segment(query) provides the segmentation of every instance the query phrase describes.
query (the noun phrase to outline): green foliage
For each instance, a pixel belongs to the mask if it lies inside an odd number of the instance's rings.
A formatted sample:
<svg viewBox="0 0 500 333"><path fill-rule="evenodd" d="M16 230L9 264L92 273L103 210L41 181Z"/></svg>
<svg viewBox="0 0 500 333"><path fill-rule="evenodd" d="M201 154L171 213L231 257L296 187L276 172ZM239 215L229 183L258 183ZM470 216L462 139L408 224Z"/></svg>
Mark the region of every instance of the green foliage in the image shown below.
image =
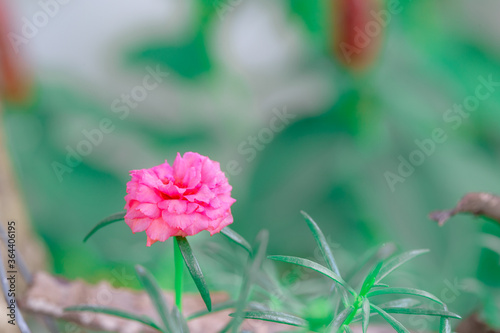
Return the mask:
<svg viewBox="0 0 500 333"><path fill-rule="evenodd" d="M269 235L267 230L262 230L257 236L255 241L254 250L248 260L245 273L236 305L236 311L233 315L234 319L228 324L228 328L232 329L232 333L237 333L242 322L245 317L244 315L244 311L249 301L249 297L265 258L269 239Z"/></svg>
<svg viewBox="0 0 500 333"><path fill-rule="evenodd" d="M243 312L242 317L249 319L255 319L272 322L290 325L293 326L306 327L308 326L308 322L301 318L296 316L285 313L276 312L270 311L263 312L263 311L253 311L249 312ZM234 314L230 314L230 316L237 316Z"/></svg>
<svg viewBox="0 0 500 333"><path fill-rule="evenodd" d="M454 201L467 190L479 188L498 192L499 95L497 90L455 130L443 121L442 116L452 106L475 93L478 76L492 74L495 81L499 79L498 46L487 12L494 2L468 9L469 1L402 1L403 9L383 30L384 44L378 61L357 83L344 75L326 47L337 30L328 1L291 0L278 2L290 16L286 26L278 27L280 33L292 32L294 49L280 74L262 73L246 78L219 59L221 53L234 54L236 45L221 45L219 31L226 35L233 31L226 25L248 13L247 3L239 3L224 20L217 16L215 1L204 0L188 5L193 15L172 26L170 21L151 22L136 28L128 26L97 54L104 55L99 82L78 77L79 70L51 66L37 69L35 104L28 109L10 106L4 107L5 133L17 175L36 229L47 244L54 259L53 271L69 278L81 277L92 281L113 276L104 274L118 261L131 267L140 256L117 248L118 242L93 242L84 248L79 241L97 216L104 216L109 207L123 207L123 184L128 178L128 170L139 168L152 161L162 161L171 152L190 150L204 151L220 158L221 165L232 159L243 159L236 148L238 143L262 128L266 111L268 96L265 92L288 91L289 85L295 87L319 76L319 88L327 82L335 82L326 99L317 96L322 89L314 89L300 100L308 101L308 110L293 99L278 100L296 113L298 117L281 132L231 181L239 200L234 210L239 232L247 238L263 227L269 228L272 237L285 234L286 241L272 241L270 252L305 257L310 243L302 240L303 230L287 227L296 217L296 212L286 207L302 207L324 222L322 231L338 240L346 240L336 254L339 260L344 250L358 257L360 249L394 239L406 250L423 246L433 251L421 261L423 268L413 276L429 281L430 291L443 289L442 279L433 279L436 275L448 278L478 277L498 288L500 274L497 254L485 249L477 266L476 227L471 217L458 219L456 228L437 229L422 218L431 210ZM158 64L173 74L160 89L172 90L176 97L162 91L132 111L129 119L121 121L110 110L110 103L142 79L144 66ZM424 139L435 127L444 127L450 139L392 194L381 177L385 171L396 171L399 155L407 156L415 147L414 141ZM50 162L65 160L66 148L83 139L81 130L92 128L103 117L112 117L117 129L60 183L54 175ZM167 261L164 250L157 246L148 252L156 276L168 276ZM133 248L141 243L141 236L132 236L129 229L117 230L116 238ZM464 312L471 302L470 297L463 295L452 305ZM357 289L357 281L351 281L349 266L339 262L346 271L342 277ZM267 88L256 93L255 82L266 82ZM92 236L102 241L107 234ZM239 38L237 45L244 45L246 40ZM219 1L230 6L236 1ZM171 281L162 278L166 288ZM444 264L445 258L454 265Z"/></svg>
<svg viewBox="0 0 500 333"><path fill-rule="evenodd" d="M333 320L334 316L334 310L332 301L330 297L320 297L313 300L307 304L305 309L303 312L303 318L309 323L309 327L312 331L316 331L320 330L327 325Z"/></svg>
<svg viewBox="0 0 500 333"><path fill-rule="evenodd" d="M370 315L370 302L366 297L363 301L362 310L362 325L363 333L366 333L368 328Z"/></svg>
<svg viewBox="0 0 500 333"><path fill-rule="evenodd" d="M310 260L296 257L288 256L275 255L273 256L268 256L268 259L290 263L298 265L304 267L309 268L326 276L342 285L349 292L354 295L355 293L353 289L339 276L332 271L321 265L317 263Z"/></svg>
<svg viewBox="0 0 500 333"><path fill-rule="evenodd" d="M263 263L266 256L268 241L268 231L259 232L253 247L240 235L228 227L222 230L222 234L249 253L247 264L237 301L230 301L215 305L214 312L234 307L236 311L231 314L231 319L223 332L237 332L244 318L255 319L308 328L313 331L325 331L333 333L350 332L350 324L361 321L363 332L367 332L371 315L379 315L385 320L398 332L410 332L390 314L439 316L441 320L440 331L450 332L450 319L460 319L458 315L448 311L446 305L433 294L419 289L402 287L392 287L381 282L394 271L409 261L429 251L427 250L415 250L388 257L392 250L387 251L386 245L368 253L366 257L354 270L359 272L366 271L358 292L342 278L331 248L320 228L308 214L302 213L328 268L312 260L291 256L268 256L269 259L294 265L315 271L331 279L334 283L327 298L317 300L316 307L310 305L301 317L290 313L268 309L263 305L251 306L263 309L248 311L252 291L260 288L264 291L277 288L268 274L263 272ZM162 321L162 327L148 317L134 315L118 310L99 307L81 306L68 309L68 311L91 311L105 313L140 322L164 332L188 332L187 321L210 313L212 309L209 289L197 260L186 238L177 236L174 248L179 251L208 309L192 315L186 320L175 305L170 312L160 289L150 272L140 265L136 266L137 275L143 287L149 295L156 310ZM375 303L378 296L401 296L411 296L430 301L440 305L438 309L420 306L420 302L410 298L397 299L380 304ZM101 228L122 219L125 214L117 213L100 222L89 234L87 238ZM343 308L339 313L340 299ZM336 304L334 309L331 304ZM369 270L365 268L371 266Z"/></svg>
<svg viewBox="0 0 500 333"><path fill-rule="evenodd" d="M203 274L199 265L198 261L194 255L188 240L184 237L177 236L176 238L178 246L183 257L189 272L194 281L197 288L208 310L211 311L212 306L211 299L208 287Z"/></svg>
<svg viewBox="0 0 500 333"><path fill-rule="evenodd" d="M428 292L416 289L410 288L392 288L388 287L388 288L371 291L366 293L366 297L371 297L379 295L389 295L393 294L402 295L407 295L418 296L426 298L435 302L441 305L445 304L436 297Z"/></svg>
<svg viewBox="0 0 500 333"><path fill-rule="evenodd" d="M442 317L442 329L447 330L449 325L449 318L460 319L458 315L448 311L445 304L435 296L425 291L413 288L391 287L380 282L405 263L429 251L427 250L413 250L379 261L367 274L358 292L346 282L337 274L320 264L308 259L286 256L269 256L268 258L276 261L280 261L307 268L325 275L339 284L351 295L344 304L344 308L329 324L325 331L333 333L350 331L349 325L361 319L363 332L367 330L371 314L378 314L385 320L398 332L410 332L390 314L422 315ZM438 304L442 307L437 309L427 307L414 307L420 303L407 299L399 299L383 304L376 304L376 297L382 295L402 295L413 296L428 300ZM330 249L321 231L311 218L304 214L326 262L332 265L333 254L327 254ZM264 316L270 312L259 312L258 315L251 314L253 319L270 320L287 324L289 314L281 314ZM309 330L319 331L320 329L316 323L312 324L306 320ZM294 321L288 325L296 325L298 321Z"/></svg>
<svg viewBox="0 0 500 333"><path fill-rule="evenodd" d="M171 312L168 307L163 295L162 291L159 287L157 282L148 270L137 264L136 269L137 276L143 287L149 296L154 307L162 322L162 324L155 323L154 320L147 316L142 316L116 309L98 306L80 305L66 308L65 311L80 311L101 313L111 315L125 319L136 321L151 327L163 333L179 333L177 332L189 333L186 322L175 306L174 305Z"/></svg>
<svg viewBox="0 0 500 333"><path fill-rule="evenodd" d="M370 307L376 312L385 320L399 333L410 333L410 331L404 327L401 323L382 309L371 303Z"/></svg>
<svg viewBox="0 0 500 333"><path fill-rule="evenodd" d="M197 312L192 314L188 317L187 318L188 321L194 319L201 317L208 314L233 308L236 306L237 302L233 300L229 300L229 301L224 302L213 305L211 311L208 311L208 309Z"/></svg>
<svg viewBox="0 0 500 333"><path fill-rule="evenodd" d="M442 317L440 321L440 333L451 333L452 331L450 321L448 318L444 317Z"/></svg>
<svg viewBox="0 0 500 333"><path fill-rule="evenodd" d="M240 246L244 249L250 254L253 252L252 248L248 242L240 235L230 228L226 227L221 230L221 233L233 242Z"/></svg>
<svg viewBox="0 0 500 333"><path fill-rule="evenodd" d="M159 327L154 321L154 320L149 317L145 316L139 316L134 314L111 308L104 307L98 306L80 305L78 306L74 306L65 308L64 311L69 312L92 312L105 314L114 316L125 319L136 321L143 324L155 329L161 332L167 332L163 328Z"/></svg>
<svg viewBox="0 0 500 333"><path fill-rule="evenodd" d="M377 275L377 279L375 280L375 284L379 282L393 271L405 263L413 259L418 256L423 254L429 252L429 250L415 250L406 252L400 255L394 257L386 261L382 267L379 274Z"/></svg>
<svg viewBox="0 0 500 333"><path fill-rule="evenodd" d="M100 221L85 237L83 241L84 242L85 242L94 234L99 230L109 225L123 220L126 214L126 212L118 212Z"/></svg>
<svg viewBox="0 0 500 333"><path fill-rule="evenodd" d="M163 325L167 332L177 332L173 330L177 327L174 320L174 319L169 311L162 292L157 283L149 271L148 271L143 267L137 264L136 269L137 275L142 285L148 294L156 310L162 321Z"/></svg>

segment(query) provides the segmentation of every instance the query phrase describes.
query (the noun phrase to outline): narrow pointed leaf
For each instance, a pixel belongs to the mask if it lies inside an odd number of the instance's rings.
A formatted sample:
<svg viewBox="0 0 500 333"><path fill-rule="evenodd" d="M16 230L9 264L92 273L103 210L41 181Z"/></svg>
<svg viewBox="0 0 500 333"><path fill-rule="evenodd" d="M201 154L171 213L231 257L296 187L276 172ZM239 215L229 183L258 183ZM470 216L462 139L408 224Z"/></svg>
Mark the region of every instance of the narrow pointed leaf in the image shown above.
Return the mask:
<svg viewBox="0 0 500 333"><path fill-rule="evenodd" d="M178 329L178 333L190 333L187 323L185 319L179 311L179 309L174 304L171 315L174 320L175 320L176 324L176 326Z"/></svg>
<svg viewBox="0 0 500 333"><path fill-rule="evenodd" d="M382 309L372 304L370 304L371 309L372 309L376 312L385 320L399 333L410 333L410 331L404 327L401 323Z"/></svg>
<svg viewBox="0 0 500 333"><path fill-rule="evenodd" d="M409 295L423 297L442 305L445 304L441 300L432 294L428 292L422 290L411 288L387 288L371 291L367 295L367 297L371 297L381 295L390 295L394 294L405 295Z"/></svg>
<svg viewBox="0 0 500 333"><path fill-rule="evenodd" d="M417 306L421 304L421 302L412 298L404 298L391 301L390 301L377 305L381 308L388 307L398 307L409 308Z"/></svg>
<svg viewBox="0 0 500 333"><path fill-rule="evenodd" d="M332 271L325 267L317 263L310 260L297 257L289 256L274 255L272 256L268 256L268 259L290 263L298 265L304 267L309 268L322 274L328 277L342 285L345 288L352 294L354 295L356 294L352 288L339 276Z"/></svg>
<svg viewBox="0 0 500 333"><path fill-rule="evenodd" d="M379 282L393 271L405 263L412 259L430 251L427 249L422 249L420 250L415 250L406 252L400 255L394 257L386 261L381 270L377 279L375 283L379 283Z"/></svg>
<svg viewBox="0 0 500 333"><path fill-rule="evenodd" d="M234 316L231 326L233 332L238 332L243 319L243 314L248 302L250 293L258 275L259 271L260 271L266 254L269 238L269 234L267 230L261 230L256 238L254 249L248 260L246 267L246 271L240 291L236 307L236 312L232 315Z"/></svg>
<svg viewBox="0 0 500 333"><path fill-rule="evenodd" d="M244 249L250 254L252 253L252 248L248 242L240 235L230 228L226 227L222 229L220 233L227 237L227 238L235 243Z"/></svg>
<svg viewBox="0 0 500 333"><path fill-rule="evenodd" d="M382 309L389 308L408 308L415 307L422 304L421 303L421 302L411 298L402 298L404 299L400 299L387 302L377 305L378 307ZM352 322L357 322L362 321L363 317L363 313L358 313L355 317ZM372 312L370 312L370 317L372 317L380 314Z"/></svg>
<svg viewBox="0 0 500 333"><path fill-rule="evenodd" d="M219 303L212 306L212 310L211 311L205 310L207 309L191 314L187 319L188 321L194 319L201 317L208 314L217 312L236 307L236 301L232 300L224 302L220 303Z"/></svg>
<svg viewBox="0 0 500 333"><path fill-rule="evenodd" d="M323 233L319 227L313 219L305 212L301 210L301 213L304 217L307 223L309 228L313 234L314 237L321 252L323 257L329 268L339 276L341 276L339 269L337 265L330 247Z"/></svg>
<svg viewBox="0 0 500 333"><path fill-rule="evenodd" d="M392 243L386 243L379 246L371 249L367 251L362 255L360 259L356 261L356 264L346 277L346 281L347 281L352 285L360 280L360 277L367 276L365 272L382 260L385 260L393 254L396 250L396 246Z"/></svg>
<svg viewBox="0 0 500 333"><path fill-rule="evenodd" d="M362 327L363 333L366 333L369 324L370 312L370 303L368 299L366 297L363 302L362 309Z"/></svg>
<svg viewBox="0 0 500 333"><path fill-rule="evenodd" d="M345 326L344 329L345 333L352 333L352 331L349 326Z"/></svg>
<svg viewBox="0 0 500 333"><path fill-rule="evenodd" d="M84 305L80 305L76 306L69 307L64 309L64 311L69 312L92 312L105 314L114 316L125 319L136 321L160 331L164 332L150 317L137 315L116 309L98 306Z"/></svg>
<svg viewBox="0 0 500 333"><path fill-rule="evenodd" d="M102 228L119 221L123 220L125 215L126 215L126 212L118 212L100 221L85 237L83 241L84 242L85 242L94 234L99 230Z"/></svg>
<svg viewBox="0 0 500 333"><path fill-rule="evenodd" d="M206 282L198 262L192 251L191 247L189 243L185 237L176 236L179 248L181 252L187 267L204 302L208 310L211 311L211 300L209 290Z"/></svg>
<svg viewBox="0 0 500 333"><path fill-rule="evenodd" d="M151 301L163 323L168 332L175 332L174 328L176 328L174 319L171 316L161 290L156 281L152 275L147 269L140 265L136 265L135 269L140 282L150 297Z"/></svg>
<svg viewBox="0 0 500 333"><path fill-rule="evenodd" d="M435 309L418 307L416 308L407 308L395 307L391 308L387 307L382 309L388 313L400 314L419 315L436 316L447 317L457 319L462 319L459 315L448 311L443 309Z"/></svg>
<svg viewBox="0 0 500 333"><path fill-rule="evenodd" d="M379 284L375 284L371 287L374 288L388 288L389 286L388 284L384 284L378 283Z"/></svg>
<svg viewBox="0 0 500 333"><path fill-rule="evenodd" d="M353 310L354 309L350 306L339 313L332 323L330 324L326 330L327 332L331 333L335 333L339 332L339 330L343 325L348 316L350 315Z"/></svg>
<svg viewBox="0 0 500 333"><path fill-rule="evenodd" d="M335 273L340 277L341 277L340 271L337 264L327 240L323 233L315 221L305 212L301 210L301 213L305 219L308 226L311 231L325 262L327 263L327 267ZM341 300L346 307L348 303L348 297L345 290L339 289L342 296ZM332 291L337 287L335 283L332 286Z"/></svg>
<svg viewBox="0 0 500 333"><path fill-rule="evenodd" d="M242 314L244 318L249 319L254 319L272 322L294 326L301 327L308 327L308 322L301 318L290 314L280 312L268 311L247 311ZM233 312L230 316L234 317L235 315Z"/></svg>
<svg viewBox="0 0 500 333"><path fill-rule="evenodd" d="M380 261L375 267L366 278L363 283L360 293L361 296L365 296L370 290L374 284L381 269L384 261Z"/></svg>

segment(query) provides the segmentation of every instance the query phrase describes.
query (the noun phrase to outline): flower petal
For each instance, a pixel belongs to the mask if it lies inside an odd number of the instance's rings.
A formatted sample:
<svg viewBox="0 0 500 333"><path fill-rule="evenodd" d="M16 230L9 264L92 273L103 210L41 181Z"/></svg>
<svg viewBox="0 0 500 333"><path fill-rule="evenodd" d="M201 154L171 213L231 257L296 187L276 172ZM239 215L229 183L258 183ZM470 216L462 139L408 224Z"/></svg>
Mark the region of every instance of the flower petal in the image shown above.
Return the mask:
<svg viewBox="0 0 500 333"><path fill-rule="evenodd" d="M186 152L183 157L178 153L172 167L166 161L162 164L149 169L135 170L131 171L131 180L127 184L127 191L125 208L127 212L124 219L134 233L146 230L147 237L147 245L151 246L155 241L164 241L170 237L194 235L204 230L209 231L212 235L233 222L230 207L236 200L230 197L232 188L229 184L225 175L221 170L218 162L211 161L208 157L192 152Z"/></svg>
<svg viewBox="0 0 500 333"><path fill-rule="evenodd" d="M152 241L164 241L176 233L177 231L169 226L168 224L164 222L162 218L160 218L152 221L148 228L146 230L146 234L148 238L148 244Z"/></svg>

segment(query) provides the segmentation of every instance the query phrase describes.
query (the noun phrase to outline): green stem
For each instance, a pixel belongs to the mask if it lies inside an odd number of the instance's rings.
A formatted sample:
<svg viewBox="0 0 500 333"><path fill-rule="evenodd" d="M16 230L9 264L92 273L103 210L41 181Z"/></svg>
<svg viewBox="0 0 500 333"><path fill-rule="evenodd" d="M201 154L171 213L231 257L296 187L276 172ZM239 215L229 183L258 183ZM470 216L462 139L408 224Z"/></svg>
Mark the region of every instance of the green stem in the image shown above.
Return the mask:
<svg viewBox="0 0 500 333"><path fill-rule="evenodd" d="M182 298L183 286L182 284L183 282L184 260L178 245L177 239L174 237L174 251L175 273L175 303L180 312L182 312Z"/></svg>
<svg viewBox="0 0 500 333"><path fill-rule="evenodd" d="M358 295L355 300L355 301L352 306L351 304L352 309L351 313L348 315L344 321L344 323L340 326L339 331L340 332L344 332L344 329L349 326L349 325L351 322L355 317L356 313L360 307L363 301L363 297L360 295Z"/></svg>

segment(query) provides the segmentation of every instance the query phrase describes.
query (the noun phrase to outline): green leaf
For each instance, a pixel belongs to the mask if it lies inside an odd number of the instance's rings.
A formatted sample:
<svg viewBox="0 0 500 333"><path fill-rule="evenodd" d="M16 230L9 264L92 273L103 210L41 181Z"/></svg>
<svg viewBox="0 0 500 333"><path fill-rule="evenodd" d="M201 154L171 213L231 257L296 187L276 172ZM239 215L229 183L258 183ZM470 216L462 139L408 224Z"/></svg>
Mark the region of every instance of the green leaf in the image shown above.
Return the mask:
<svg viewBox="0 0 500 333"><path fill-rule="evenodd" d="M308 226L312 233L326 263L328 268L341 277L340 271L337 264L327 240L323 233L315 221L305 212L301 210L301 213L305 219ZM344 290L338 289L341 293L341 300L346 307L348 303L348 297ZM337 287L334 283L333 287L336 288Z"/></svg>
<svg viewBox="0 0 500 333"><path fill-rule="evenodd" d="M250 254L252 253L252 249L249 243L240 235L230 228L226 227L222 229L220 233L222 234L235 243L240 246L244 249Z"/></svg>
<svg viewBox="0 0 500 333"><path fill-rule="evenodd" d="M389 286L388 284L384 284L378 283L379 284L375 284L371 287L374 288L388 288Z"/></svg>
<svg viewBox="0 0 500 333"><path fill-rule="evenodd" d="M393 308L397 307L402 308L409 308L417 306L421 304L421 302L412 298L402 298L404 299L399 299L387 302L377 305L378 307L382 309L387 308ZM363 317L363 313L362 312L357 314L356 315L352 322L357 322L362 321ZM370 317L372 316L379 315L376 313L370 312Z"/></svg>
<svg viewBox="0 0 500 333"><path fill-rule="evenodd" d="M435 309L418 307L416 308L387 307L382 309L388 313L418 315L439 316L444 317L448 317L458 319L462 319L459 315L448 311L443 309Z"/></svg>
<svg viewBox="0 0 500 333"><path fill-rule="evenodd" d="M191 247L189 243L185 237L176 236L179 248L181 252L187 267L204 302L208 310L211 311L211 300L209 290L206 282L198 262L192 251Z"/></svg>
<svg viewBox="0 0 500 333"><path fill-rule="evenodd" d="M348 291L353 295L356 295L355 291L340 277L332 271L325 267L317 263L310 260L297 257L289 256L274 255L272 256L268 256L268 259L290 263L298 265L304 267L309 268L322 274L328 277L342 285Z"/></svg>
<svg viewBox="0 0 500 333"><path fill-rule="evenodd" d="M410 260L414 259L414 258L430 251L427 249L422 249L420 250L415 250L406 252L400 255L394 257L386 261L381 270L377 279L374 283L378 283L393 271L402 265Z"/></svg>
<svg viewBox="0 0 500 333"><path fill-rule="evenodd" d="M385 320L399 333L410 333L410 331L405 328L402 324L393 317L387 313L387 312L373 304L370 304L371 309L372 309L376 312L381 315L381 317Z"/></svg>
<svg viewBox="0 0 500 333"><path fill-rule="evenodd" d="M327 327L326 331L331 333L335 333L339 332L344 323L347 318L351 313L354 309L350 306L341 312L340 312L331 324Z"/></svg>
<svg viewBox="0 0 500 333"><path fill-rule="evenodd" d="M309 228L313 234L313 235L320 250L325 261L330 269L334 272L340 277L341 275L339 269L337 265L330 247L323 233L319 227L311 217L305 212L301 210L301 213L304 217L307 223Z"/></svg>
<svg viewBox="0 0 500 333"><path fill-rule="evenodd" d="M404 298L391 301L390 301L377 305L381 308L388 307L401 307L408 308L417 306L421 304L421 302L412 298Z"/></svg>
<svg viewBox="0 0 500 333"><path fill-rule="evenodd" d="M192 314L187 318L188 321L194 319L201 317L208 314L217 312L236 307L236 301L232 300L229 301L223 302L213 305L211 311L205 310L200 311Z"/></svg>
<svg viewBox="0 0 500 333"><path fill-rule="evenodd" d="M352 331L349 326L345 326L344 329L345 332L348 333L352 333Z"/></svg>
<svg viewBox="0 0 500 333"><path fill-rule="evenodd" d="M243 318L243 314L247 304L251 290L255 282L257 275L260 270L266 254L269 237L269 234L267 230L261 230L256 238L255 246L251 256L249 257L242 285L240 291L234 316L235 317L232 321L231 326L233 332L238 332L239 326L241 325Z"/></svg>
<svg viewBox="0 0 500 333"><path fill-rule="evenodd" d="M112 215L100 221L85 237L83 241L84 242L85 242L95 233L100 229L113 223L123 220L125 215L126 215L126 212L120 212Z"/></svg>
<svg viewBox="0 0 500 333"><path fill-rule="evenodd" d="M362 309L362 327L363 333L366 333L369 324L370 312L370 303L368 299L366 297L363 302Z"/></svg>
<svg viewBox="0 0 500 333"><path fill-rule="evenodd" d="M247 311L242 314L244 318L249 319L254 319L273 322L283 324L300 327L308 327L308 322L301 318L290 314L280 312L268 311ZM234 318L235 312L229 315Z"/></svg>
<svg viewBox="0 0 500 333"><path fill-rule="evenodd" d="M392 243L386 243L379 246L371 249L365 252L361 257L361 259L357 260L355 267L351 270L347 276L346 280L352 284L358 280L358 276L362 276L364 272L368 270L382 260L385 260L395 252L396 246Z"/></svg>
<svg viewBox="0 0 500 333"><path fill-rule="evenodd" d="M158 326L151 317L137 315L126 312L116 309L98 306L84 305L79 305L77 306L73 306L65 308L64 311L71 312L92 312L105 314L114 316L125 319L136 321L162 332L166 332Z"/></svg>
<svg viewBox="0 0 500 333"><path fill-rule="evenodd" d="M440 321L440 333L452 333L450 321L448 318L444 317L442 317Z"/></svg>
<svg viewBox="0 0 500 333"><path fill-rule="evenodd" d="M374 284L381 269L384 261L380 261L368 275L364 281L362 287L360 291L360 296L365 296L370 290Z"/></svg>
<svg viewBox="0 0 500 333"><path fill-rule="evenodd" d="M156 281L152 275L147 269L140 265L136 265L135 269L138 276L139 280L151 299L151 301L163 323L163 324L167 331L172 333L177 332L173 329L176 328L174 319L171 316L161 290Z"/></svg>
<svg viewBox="0 0 500 333"><path fill-rule="evenodd" d="M400 294L416 296L423 297L442 305L444 304L442 301L432 294L428 292L422 290L411 288L387 288L371 291L367 295L367 297L371 297L381 295L385 295Z"/></svg>
<svg viewBox="0 0 500 333"><path fill-rule="evenodd" d="M177 325L176 326L178 329L178 333L188 333L190 332L185 319L180 312L177 306L173 305L171 316L175 321Z"/></svg>

